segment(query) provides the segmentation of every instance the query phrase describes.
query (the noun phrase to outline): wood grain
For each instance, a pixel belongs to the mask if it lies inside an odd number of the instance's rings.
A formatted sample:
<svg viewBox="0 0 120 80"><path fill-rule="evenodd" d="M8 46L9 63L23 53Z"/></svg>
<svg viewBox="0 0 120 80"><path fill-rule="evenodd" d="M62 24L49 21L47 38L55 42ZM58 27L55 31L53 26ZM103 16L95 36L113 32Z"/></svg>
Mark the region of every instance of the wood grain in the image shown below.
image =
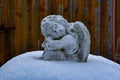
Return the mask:
<svg viewBox="0 0 120 80"><path fill-rule="evenodd" d="M57 14L61 15L70 22L75 21L80 21L84 23L87 27L90 32L91 38L91 51L90 51L92 54L101 55L108 58L111 58L112 54L114 53L115 53L116 47L114 46L112 41L115 41L114 44L116 44L117 40L120 36L120 31L119 24L120 22L119 17L120 19L119 13L120 15L119 7L120 1L118 0L117 1L117 11L116 32L114 32L116 36L115 40L112 34L113 32L113 22L112 24L110 20L114 20L112 18L113 16L111 15L112 11L112 8L110 4L112 4L111 0L4 0L4 4L2 7L3 10L2 11L0 17L0 25L2 24L6 27L15 27L15 30L11 30L8 32L7 33L3 31L2 30L2 34L0 30L0 58L1 56L0 60L1 62L11 58L11 57L15 56L24 52L36 50L43 50L41 47L42 42L44 41L44 37L42 35L40 27L41 24L40 23L43 18L48 15L53 14ZM2 1L3 0L0 0L0 5ZM112 51L113 47L114 49L113 53L112 52ZM119 51L120 53L120 49L119 47ZM1 10L1 6L0 8Z"/></svg>

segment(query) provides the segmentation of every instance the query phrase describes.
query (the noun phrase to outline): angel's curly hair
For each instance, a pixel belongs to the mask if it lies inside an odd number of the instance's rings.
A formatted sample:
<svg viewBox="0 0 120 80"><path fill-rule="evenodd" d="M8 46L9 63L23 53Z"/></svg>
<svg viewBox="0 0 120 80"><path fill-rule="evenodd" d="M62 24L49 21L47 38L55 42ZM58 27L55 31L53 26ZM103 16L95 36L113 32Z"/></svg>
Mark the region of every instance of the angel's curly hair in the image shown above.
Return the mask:
<svg viewBox="0 0 120 80"><path fill-rule="evenodd" d="M59 24L65 27L66 28L68 28L69 24L68 26L68 21L65 19L60 15L48 15L50 16L46 16L41 22L41 25L45 23L43 22L50 21L57 22Z"/></svg>

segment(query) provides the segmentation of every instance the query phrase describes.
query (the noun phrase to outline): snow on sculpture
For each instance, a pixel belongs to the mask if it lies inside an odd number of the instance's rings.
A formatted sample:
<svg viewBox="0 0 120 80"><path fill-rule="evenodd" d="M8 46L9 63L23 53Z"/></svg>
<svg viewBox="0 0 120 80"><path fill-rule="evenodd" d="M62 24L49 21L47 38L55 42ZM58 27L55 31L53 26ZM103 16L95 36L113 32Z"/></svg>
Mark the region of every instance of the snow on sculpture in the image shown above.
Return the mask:
<svg viewBox="0 0 120 80"><path fill-rule="evenodd" d="M45 38L44 42L42 44L43 49L44 47L44 52L41 58L41 59L46 60L59 60L57 61L64 60L76 61L80 61L84 62L87 61L87 58L90 51L90 37L89 32L84 24L78 21L72 23L68 23L68 21L61 16L59 15L50 15L46 17L42 20L41 25L41 27L42 33Z"/></svg>

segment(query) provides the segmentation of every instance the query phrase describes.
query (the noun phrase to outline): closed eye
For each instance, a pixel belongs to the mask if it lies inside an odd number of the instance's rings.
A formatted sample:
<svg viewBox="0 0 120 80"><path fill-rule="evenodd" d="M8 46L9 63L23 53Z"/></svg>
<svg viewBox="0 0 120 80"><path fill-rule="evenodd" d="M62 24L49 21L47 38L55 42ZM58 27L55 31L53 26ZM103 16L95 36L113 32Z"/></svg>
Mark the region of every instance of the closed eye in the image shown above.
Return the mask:
<svg viewBox="0 0 120 80"><path fill-rule="evenodd" d="M52 31L56 33L58 31L54 30Z"/></svg>
<svg viewBox="0 0 120 80"><path fill-rule="evenodd" d="M72 30L71 28L71 32L74 32L73 28Z"/></svg>

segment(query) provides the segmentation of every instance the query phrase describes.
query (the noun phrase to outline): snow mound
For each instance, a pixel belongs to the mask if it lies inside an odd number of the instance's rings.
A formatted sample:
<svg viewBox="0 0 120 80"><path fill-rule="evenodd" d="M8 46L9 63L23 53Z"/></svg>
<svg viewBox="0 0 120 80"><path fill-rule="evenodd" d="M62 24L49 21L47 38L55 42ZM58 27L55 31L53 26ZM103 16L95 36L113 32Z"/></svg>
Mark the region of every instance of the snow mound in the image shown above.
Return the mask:
<svg viewBox="0 0 120 80"><path fill-rule="evenodd" d="M34 51L32 52L28 52L20 55L13 58L3 65L0 69L0 80L119 80L120 78L120 65L102 57L101 56L89 55L88 60L87 62L79 62L61 61L44 61L39 59L43 52L44 51Z"/></svg>

